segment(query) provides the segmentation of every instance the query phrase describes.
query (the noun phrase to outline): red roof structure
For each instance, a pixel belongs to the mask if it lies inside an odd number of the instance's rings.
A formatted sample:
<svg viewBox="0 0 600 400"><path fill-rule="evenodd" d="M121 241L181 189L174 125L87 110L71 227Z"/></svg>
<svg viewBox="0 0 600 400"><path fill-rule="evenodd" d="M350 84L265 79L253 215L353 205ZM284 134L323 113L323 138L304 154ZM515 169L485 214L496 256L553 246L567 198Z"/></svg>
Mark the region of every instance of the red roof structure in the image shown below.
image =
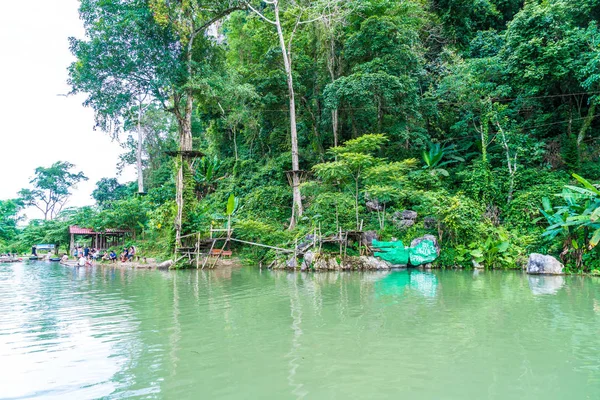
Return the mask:
<svg viewBox="0 0 600 400"><path fill-rule="evenodd" d="M98 232L94 232L92 228L83 228L76 225L69 227L69 232L70 234L83 235L94 235Z"/></svg>
<svg viewBox="0 0 600 400"><path fill-rule="evenodd" d="M129 230L117 229L107 229L103 232L98 232L91 228L83 228L77 225L69 226L69 233L71 237L71 254L76 245L75 236L81 236L88 237L87 240L91 240L91 246L103 250L116 246L124 246L126 241L126 237L130 236L133 232Z"/></svg>

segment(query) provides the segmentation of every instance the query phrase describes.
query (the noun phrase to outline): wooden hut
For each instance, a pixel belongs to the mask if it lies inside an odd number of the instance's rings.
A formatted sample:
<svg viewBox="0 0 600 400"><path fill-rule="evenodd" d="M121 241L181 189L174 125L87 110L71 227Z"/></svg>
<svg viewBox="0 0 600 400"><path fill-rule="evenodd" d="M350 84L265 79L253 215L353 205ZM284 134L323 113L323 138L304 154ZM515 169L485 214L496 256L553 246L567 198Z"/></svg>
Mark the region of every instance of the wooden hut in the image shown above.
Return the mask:
<svg viewBox="0 0 600 400"><path fill-rule="evenodd" d="M124 247L127 239L132 235L132 231L120 229L107 229L101 232L94 231L92 228L83 228L75 225L69 227L70 241L70 252L72 254L77 242L76 239L79 238L92 241L90 247L95 248L101 251L105 251L113 247Z"/></svg>

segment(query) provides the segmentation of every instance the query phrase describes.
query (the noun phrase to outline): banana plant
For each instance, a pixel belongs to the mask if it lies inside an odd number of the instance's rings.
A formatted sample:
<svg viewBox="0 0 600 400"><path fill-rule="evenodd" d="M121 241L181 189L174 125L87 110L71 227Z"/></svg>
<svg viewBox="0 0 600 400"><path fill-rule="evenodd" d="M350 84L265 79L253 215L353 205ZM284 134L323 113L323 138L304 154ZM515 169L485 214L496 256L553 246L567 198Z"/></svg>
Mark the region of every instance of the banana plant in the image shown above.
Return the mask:
<svg viewBox="0 0 600 400"><path fill-rule="evenodd" d="M422 155L424 163L423 169L428 171L432 176L441 175L448 177L449 175L448 171L442 167L455 162L463 162L464 159L455 155L456 151L453 146L441 147L440 143L432 143L427 151L423 151ZM451 158L444 161L441 161L445 158Z"/></svg>
<svg viewBox="0 0 600 400"><path fill-rule="evenodd" d="M584 186L583 188L576 186L567 186L567 188L573 191L586 202L576 211L575 215L569 216L568 221L569 225L586 230L586 237L588 232L591 234L589 245L590 250L600 243L600 190L585 179L577 174L573 174L573 177Z"/></svg>
<svg viewBox="0 0 600 400"><path fill-rule="evenodd" d="M196 182L196 191L200 199L213 192L216 188L218 181L224 178L224 176L219 176L219 171L222 165L222 163L216 156L212 158L204 156L199 162L195 169L194 178Z"/></svg>

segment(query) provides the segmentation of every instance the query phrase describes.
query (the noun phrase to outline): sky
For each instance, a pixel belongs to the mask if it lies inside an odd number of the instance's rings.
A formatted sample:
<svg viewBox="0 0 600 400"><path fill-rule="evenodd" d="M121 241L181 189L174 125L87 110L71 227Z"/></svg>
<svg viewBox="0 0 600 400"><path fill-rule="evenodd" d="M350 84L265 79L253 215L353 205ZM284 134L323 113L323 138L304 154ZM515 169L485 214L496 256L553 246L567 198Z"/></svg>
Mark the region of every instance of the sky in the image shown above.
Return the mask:
<svg viewBox="0 0 600 400"><path fill-rule="evenodd" d="M82 171L90 180L77 186L68 205L78 206L94 204L91 195L97 181L104 177L115 177L117 173L116 163L123 149L105 133L94 129L94 115L91 109L82 106L85 96L59 96L70 91L67 82L67 67L74 59L69 50L68 39L71 35L82 39L84 35L82 22L78 18L78 0L44 0L10 1L0 1L0 107L0 199L15 198L21 188L28 187L36 166L48 167L56 161L68 161L76 166L76 171ZM134 168L128 167L118 179L122 182L136 180ZM25 211L28 218L40 218L42 213L31 207Z"/></svg>

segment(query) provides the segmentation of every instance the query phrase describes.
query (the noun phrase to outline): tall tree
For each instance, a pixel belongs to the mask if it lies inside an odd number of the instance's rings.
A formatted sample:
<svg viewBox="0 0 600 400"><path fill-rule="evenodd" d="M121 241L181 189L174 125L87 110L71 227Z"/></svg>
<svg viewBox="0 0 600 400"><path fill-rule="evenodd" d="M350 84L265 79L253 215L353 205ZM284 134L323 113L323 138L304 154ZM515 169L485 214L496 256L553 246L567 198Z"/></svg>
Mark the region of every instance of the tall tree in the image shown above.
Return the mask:
<svg viewBox="0 0 600 400"><path fill-rule="evenodd" d="M30 182L34 188L30 189L26 188L19 191L19 195L24 205L29 206L34 206L42 212L45 220L52 220L64 207L68 201L71 195L71 189L76 187L79 182L89 180L82 172L72 172L74 165L68 162L64 162L58 161L47 168L43 167L36 168L35 172L35 176Z"/></svg>
<svg viewBox="0 0 600 400"><path fill-rule="evenodd" d="M192 122L194 94L203 71L201 67L211 61L201 47L207 29L233 11L244 7L245 2L236 0L224 1L192 0L186 2L163 0L81 0L80 15L84 22L87 40L71 39L71 50L78 60L70 66L70 82L74 93L84 92L89 94L85 104L93 107L101 122L114 123L120 120L144 94L149 94L151 100L159 102L165 109L176 116L179 130L179 168L177 176L177 213L175 221L176 245L179 247L184 216L184 176L191 176L188 159L182 155L193 151Z"/></svg>
<svg viewBox="0 0 600 400"><path fill-rule="evenodd" d="M293 199L292 214L289 227L293 230L298 219L303 213L302 199L300 191L300 174L296 106L293 71L293 56L292 49L294 37L298 29L302 25L322 20L338 0L330 0L322 2L316 1L304 3L293 1L283 2L279 0L262 0L257 7L248 2L248 7L263 20L275 27L283 62L288 89L289 111L292 163L292 183ZM284 31L284 23L281 16L287 12L294 18L287 35ZM270 11L274 16L267 16L265 11ZM268 7L261 7L263 2Z"/></svg>

